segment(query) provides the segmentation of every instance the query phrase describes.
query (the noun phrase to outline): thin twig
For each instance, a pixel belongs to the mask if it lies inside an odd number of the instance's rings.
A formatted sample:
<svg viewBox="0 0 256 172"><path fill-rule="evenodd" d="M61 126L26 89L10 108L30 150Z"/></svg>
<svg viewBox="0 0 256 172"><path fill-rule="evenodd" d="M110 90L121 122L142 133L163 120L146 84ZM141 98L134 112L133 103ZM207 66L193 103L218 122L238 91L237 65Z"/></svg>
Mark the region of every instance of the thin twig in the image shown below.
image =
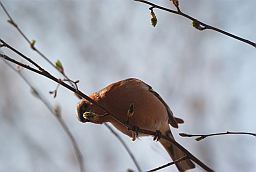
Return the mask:
<svg viewBox="0 0 256 172"><path fill-rule="evenodd" d="M77 83L79 82L77 81L72 81L64 72L60 72L57 67L54 63L52 63L46 55L45 55L39 50L35 47L35 42L30 40L20 28L16 23L7 10L1 1L0 0L0 5L9 19L8 21L13 27L17 29L17 30L27 42L30 45L31 49L35 51L44 59L53 67L65 77L64 81L68 81L73 88L78 89ZM125 146L125 144L121 137L116 133L114 134L112 130L110 130L118 139L125 148L127 151L129 155L135 164L136 168L137 166L138 171L142 171L141 170L139 166L137 161L127 146ZM80 166L81 168L81 165Z"/></svg>
<svg viewBox="0 0 256 172"><path fill-rule="evenodd" d="M57 114L61 112L58 112L54 111L54 108L39 92L30 82L21 72L16 69L10 64L5 59L4 62L14 71L19 74L19 75L23 80L30 88L32 92L32 94L42 102L56 119L58 121L62 128L69 138L74 149L76 158L77 158L78 164L79 164L80 172L84 172L85 170L83 161L83 157L79 147L73 135L69 129L67 125L60 114Z"/></svg>
<svg viewBox="0 0 256 172"><path fill-rule="evenodd" d="M142 171L137 161L129 148L124 141L117 132L113 130L113 129L109 124L105 123L103 124L110 130L112 134L116 136L116 137L120 142L126 150L136 166L139 172L143 172Z"/></svg>
<svg viewBox="0 0 256 172"><path fill-rule="evenodd" d="M59 123L69 138L73 146L78 163L80 168L80 172L84 172L84 167L83 158L81 152L77 143L74 137L69 129L67 125L63 120L60 115L56 115L56 114L53 109L53 108L40 94L25 77L24 75L23 75L7 62L5 61L8 66L10 67L19 74L24 81L28 84L31 89L33 94L39 99L41 100L41 101L47 108L56 118ZM0 0L0 5L8 17L9 18L8 22L15 27L18 31L26 40L28 42L31 44L33 44L32 43L21 30L18 26L14 21ZM43 69L33 61L31 59L27 58L21 53L17 51L12 47L7 44L5 44L1 39L1 46L5 46L16 53L21 56L36 67L41 71L43 72L47 72Z"/></svg>
<svg viewBox="0 0 256 172"><path fill-rule="evenodd" d="M186 157L188 156L184 156L174 161L161 166L150 170L146 172L154 172L167 167L175 164L179 162L183 161L190 158Z"/></svg>
<svg viewBox="0 0 256 172"><path fill-rule="evenodd" d="M57 116L58 121L69 137L72 142L73 146L75 150L75 153L77 157L79 163L79 167L81 172L84 172L85 170L83 159L83 157L78 145L74 137L69 129L67 125L63 119L64 118L58 118Z"/></svg>
<svg viewBox="0 0 256 172"><path fill-rule="evenodd" d="M131 129L135 127L128 124L117 116L112 113L109 111L103 106L94 100L89 97L85 94L79 90L74 88L62 81L63 80L58 79L49 73L35 69L25 64L19 62L5 55L1 54L0 53L0 57L1 57L11 62L21 66L27 69L39 74L60 84L64 87L75 93L79 95L87 100L100 108L118 122L122 125L126 127L131 130ZM214 171L206 165L197 158L181 145L173 139L164 135L163 135L160 137L166 140L175 145L182 151L192 160L197 164L207 171L212 172L210 171ZM137 128L135 132L137 132L149 135L155 136L157 132L148 130L145 129ZM0 42L7 44L4 41L0 39Z"/></svg>
<svg viewBox="0 0 256 172"><path fill-rule="evenodd" d="M205 29L213 30L220 33L233 38L240 41L250 45L256 48L256 43L238 36L225 31L207 24L203 22L202 22L195 18L184 13L179 10L177 10L177 11L166 8L153 3L145 0L133 0L135 1L150 5L152 9L153 8L160 9L160 10L167 11L167 12L182 16L190 20L198 26L197 29L202 30L207 30Z"/></svg>
<svg viewBox="0 0 256 172"><path fill-rule="evenodd" d="M48 57L47 59L47 56L43 54L40 50L36 48L35 43L35 41L31 41L26 35L20 28L16 22L14 20L5 7L1 1L0 0L0 5L3 10L7 16L8 18L8 23L10 23L22 36L30 46L32 50L33 50L37 53L53 67L57 70L58 70L58 69L54 63L50 61ZM76 88L77 88L77 85L72 82L72 80L68 78L68 76L63 72L60 73L67 79L67 80L70 84L71 85Z"/></svg>
<svg viewBox="0 0 256 172"><path fill-rule="evenodd" d="M194 134L180 133L179 135L183 137L198 137L194 139L197 141L200 141L208 137L214 136L227 135L250 135L256 137L256 133L244 132L237 132L228 131L224 132L217 133L205 134Z"/></svg>
<svg viewBox="0 0 256 172"><path fill-rule="evenodd" d="M90 98L78 90L70 86L61 80L54 77L47 72L45 74L45 70L42 71L31 67L30 66L19 62L1 53L0 52L0 57L1 57L6 60L18 65L29 70L44 76L50 79L67 88L73 92L84 98L88 97L90 100ZM141 172L141 170L136 159L135 158L132 153L124 142L122 138L109 127L111 126L107 126L107 124L104 125L117 137L117 138L125 148L133 161L139 172ZM65 121L59 121L63 127L67 128L67 126L63 122ZM31 88L33 92L36 96L38 96L38 92L34 89ZM49 104L48 104L43 100L42 100L45 105L46 105L49 110ZM77 157L81 157L81 153L80 155L78 154L79 156ZM0 41L1 42L2 42L1 38ZM40 96L39 99L41 100ZM23 78L25 81L24 77ZM29 85L31 86L30 83ZM93 101L92 98L91 100ZM59 119L58 117L57 119ZM80 166L81 168L81 165Z"/></svg>

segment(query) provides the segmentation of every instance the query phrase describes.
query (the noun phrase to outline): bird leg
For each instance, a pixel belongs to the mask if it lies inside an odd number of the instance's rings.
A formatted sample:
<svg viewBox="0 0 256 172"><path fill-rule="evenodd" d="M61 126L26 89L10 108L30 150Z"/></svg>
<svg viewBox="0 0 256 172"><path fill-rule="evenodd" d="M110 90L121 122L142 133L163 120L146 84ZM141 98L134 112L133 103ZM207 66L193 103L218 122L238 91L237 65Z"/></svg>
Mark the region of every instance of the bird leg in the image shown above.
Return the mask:
<svg viewBox="0 0 256 172"><path fill-rule="evenodd" d="M138 136L139 132L139 127L135 126L130 127L132 128L128 127L128 130L131 130L131 133L132 141L135 141Z"/></svg>
<svg viewBox="0 0 256 172"><path fill-rule="evenodd" d="M162 134L161 134L160 130L156 130L156 131L153 138L154 141L159 141L159 139L160 139Z"/></svg>

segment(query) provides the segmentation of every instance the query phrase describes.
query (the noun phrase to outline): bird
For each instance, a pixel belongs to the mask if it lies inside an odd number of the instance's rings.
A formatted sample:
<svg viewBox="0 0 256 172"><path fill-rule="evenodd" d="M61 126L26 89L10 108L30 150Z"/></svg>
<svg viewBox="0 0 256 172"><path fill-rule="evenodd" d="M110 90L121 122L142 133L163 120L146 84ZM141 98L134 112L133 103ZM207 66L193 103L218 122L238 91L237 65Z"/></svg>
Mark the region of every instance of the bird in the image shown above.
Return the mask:
<svg viewBox="0 0 256 172"><path fill-rule="evenodd" d="M134 140L138 137L146 136L145 134L141 134L129 129L119 121L124 121L131 126L136 126L136 127L152 131L157 131L161 134L174 139L170 129L170 126L177 129L179 124L184 123L182 119L175 117L173 113L165 101L161 97L151 86L140 80L135 78L128 78L111 84L107 86L99 91L93 93L89 96L93 101L93 103L87 99L82 99L77 106L77 117L80 122L91 122L97 124L102 124L108 122L112 124L117 129ZM173 161L174 161L187 155L175 145L166 140L156 136L155 139L157 139L169 154ZM189 159L174 163L180 172L195 168L194 163ZM106 112L106 110L117 117L115 118Z"/></svg>

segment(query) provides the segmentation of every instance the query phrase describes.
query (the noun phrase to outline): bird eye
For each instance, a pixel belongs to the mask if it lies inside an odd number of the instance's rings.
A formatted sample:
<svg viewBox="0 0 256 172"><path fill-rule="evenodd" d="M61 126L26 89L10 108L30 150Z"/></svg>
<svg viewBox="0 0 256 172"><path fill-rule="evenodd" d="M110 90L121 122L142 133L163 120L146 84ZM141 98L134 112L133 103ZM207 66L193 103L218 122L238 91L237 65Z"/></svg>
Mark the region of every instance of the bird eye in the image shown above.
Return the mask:
<svg viewBox="0 0 256 172"><path fill-rule="evenodd" d="M80 109L80 114L82 114L87 111L88 107L88 104L83 104Z"/></svg>

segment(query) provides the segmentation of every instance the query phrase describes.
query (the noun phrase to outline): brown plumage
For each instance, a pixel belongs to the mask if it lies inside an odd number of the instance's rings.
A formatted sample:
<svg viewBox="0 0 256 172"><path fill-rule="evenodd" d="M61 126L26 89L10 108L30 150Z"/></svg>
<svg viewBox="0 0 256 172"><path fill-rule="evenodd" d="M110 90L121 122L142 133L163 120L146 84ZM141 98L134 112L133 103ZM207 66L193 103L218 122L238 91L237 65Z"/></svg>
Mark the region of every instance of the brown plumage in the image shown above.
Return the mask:
<svg viewBox="0 0 256 172"><path fill-rule="evenodd" d="M163 134L170 137L173 137L170 130L169 124L173 127L178 128L178 124L183 122L183 120L178 118L174 117L172 112L168 106L160 96L148 85L142 81L134 78L123 80L109 85L101 90L90 95L92 99L104 107L110 112L117 116L123 121L128 121L130 125L149 130L154 131L159 130ZM77 110L78 114L78 118L82 123L87 121L99 124L106 122L110 122L114 126L123 133L135 139L134 131L129 130L123 125L118 122L109 115L104 115L105 113L102 109L84 99L78 104ZM160 138L160 142L169 154L174 161L186 155L179 149L179 148L169 142L165 140ZM195 166L192 161L188 159L175 164L179 171L185 171L194 168ZM98 114L97 117L84 119L84 112L92 112Z"/></svg>

